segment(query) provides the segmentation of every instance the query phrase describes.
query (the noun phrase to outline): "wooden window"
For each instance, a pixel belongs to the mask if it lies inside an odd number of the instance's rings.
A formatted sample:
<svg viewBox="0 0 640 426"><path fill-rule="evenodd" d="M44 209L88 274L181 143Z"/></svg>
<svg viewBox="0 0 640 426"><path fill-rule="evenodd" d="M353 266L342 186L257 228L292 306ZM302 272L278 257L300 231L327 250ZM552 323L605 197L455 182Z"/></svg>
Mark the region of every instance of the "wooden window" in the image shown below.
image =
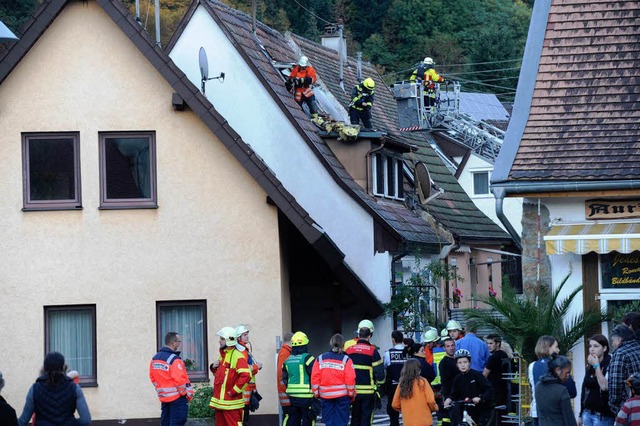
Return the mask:
<svg viewBox="0 0 640 426"><path fill-rule="evenodd" d="M99 134L100 154L100 167L101 201L100 208L105 209L134 208L157 208L156 169L156 145L154 132L103 132Z"/></svg>
<svg viewBox="0 0 640 426"><path fill-rule="evenodd" d="M64 133L22 133L23 170L23 210L31 210L77 209L81 207L80 167L79 152L79 132L68 132Z"/></svg>
<svg viewBox="0 0 640 426"><path fill-rule="evenodd" d="M80 375L79 383L83 386L97 386L96 313L96 305L68 305L66 306L44 306L45 330L45 354L54 351L59 352L64 355L68 369L78 371Z"/></svg>
<svg viewBox="0 0 640 426"><path fill-rule="evenodd" d="M169 332L177 332L181 337L182 343L181 350L181 357L185 364L189 377L193 381L208 381L207 317L206 308L206 301L165 301L157 303L157 336L158 348L164 346L164 337Z"/></svg>

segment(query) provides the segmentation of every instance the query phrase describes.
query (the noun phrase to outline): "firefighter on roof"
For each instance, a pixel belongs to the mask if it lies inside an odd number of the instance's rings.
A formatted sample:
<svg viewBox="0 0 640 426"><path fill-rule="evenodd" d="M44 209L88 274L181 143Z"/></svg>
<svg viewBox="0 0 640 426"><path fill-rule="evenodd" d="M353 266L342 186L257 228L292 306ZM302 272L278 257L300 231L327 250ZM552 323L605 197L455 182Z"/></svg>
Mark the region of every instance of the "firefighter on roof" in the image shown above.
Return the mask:
<svg viewBox="0 0 640 426"><path fill-rule="evenodd" d="M349 106L349 115L351 124L358 125L362 120L363 128L372 129L371 122L371 110L374 100L375 81L371 78L366 78L365 80L355 86L351 95L352 100Z"/></svg>
<svg viewBox="0 0 640 426"><path fill-rule="evenodd" d="M309 64L309 59L305 56L301 56L297 65L292 68L285 85L288 91L294 90L294 100L302 107L303 103L306 103L309 109L309 112L312 119L318 117L318 110L315 97L313 90L313 86L316 82L317 76L315 69Z"/></svg>
<svg viewBox="0 0 640 426"><path fill-rule="evenodd" d="M422 63L416 70L414 70L410 78L410 81L414 81L418 80L422 82L423 86L424 102L425 108L429 111L435 106L436 100L435 83L443 83L446 81L444 77L438 74L434 69L435 63L431 57L425 57Z"/></svg>

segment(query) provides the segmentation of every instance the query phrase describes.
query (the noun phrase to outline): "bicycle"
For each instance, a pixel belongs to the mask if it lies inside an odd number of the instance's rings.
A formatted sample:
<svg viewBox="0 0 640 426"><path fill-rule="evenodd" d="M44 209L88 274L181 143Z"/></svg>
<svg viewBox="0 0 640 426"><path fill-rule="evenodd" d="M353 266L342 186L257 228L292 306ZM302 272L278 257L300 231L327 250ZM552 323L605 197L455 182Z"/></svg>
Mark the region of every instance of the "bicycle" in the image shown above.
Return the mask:
<svg viewBox="0 0 640 426"><path fill-rule="evenodd" d="M451 401L451 405L443 407L449 410L449 417L451 422L451 426L480 426L480 424L476 423L468 412L467 408L476 406L472 401L466 400L460 400L456 401ZM497 415L496 415L495 407L491 409L491 414L485 423L480 423L486 426L494 426L499 424ZM463 411L460 413L460 408Z"/></svg>

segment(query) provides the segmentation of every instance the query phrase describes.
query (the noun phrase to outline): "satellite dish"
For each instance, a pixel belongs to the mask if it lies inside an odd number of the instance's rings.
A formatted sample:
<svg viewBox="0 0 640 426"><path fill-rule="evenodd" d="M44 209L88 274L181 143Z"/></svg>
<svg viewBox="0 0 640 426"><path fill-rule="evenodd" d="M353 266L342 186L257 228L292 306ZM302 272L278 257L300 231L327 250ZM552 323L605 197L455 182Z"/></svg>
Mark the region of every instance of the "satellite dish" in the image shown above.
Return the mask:
<svg viewBox="0 0 640 426"><path fill-rule="evenodd" d="M201 47L199 51L199 66L201 74L201 90L204 96L206 87L206 81L215 79L219 79L221 83L224 82L225 74L224 72L221 72L219 76L208 78L209 73L208 60L206 52L204 48L205 47Z"/></svg>
<svg viewBox="0 0 640 426"><path fill-rule="evenodd" d="M199 51L199 64L201 75L202 81L204 81L208 80L208 72L209 74L208 65L208 60L206 52L204 48L205 47L201 47Z"/></svg>
<svg viewBox="0 0 640 426"><path fill-rule="evenodd" d="M418 162L415 166L415 182L416 190L418 194L421 204L425 205L430 197L431 193L432 180L431 180L429 172L424 162Z"/></svg>

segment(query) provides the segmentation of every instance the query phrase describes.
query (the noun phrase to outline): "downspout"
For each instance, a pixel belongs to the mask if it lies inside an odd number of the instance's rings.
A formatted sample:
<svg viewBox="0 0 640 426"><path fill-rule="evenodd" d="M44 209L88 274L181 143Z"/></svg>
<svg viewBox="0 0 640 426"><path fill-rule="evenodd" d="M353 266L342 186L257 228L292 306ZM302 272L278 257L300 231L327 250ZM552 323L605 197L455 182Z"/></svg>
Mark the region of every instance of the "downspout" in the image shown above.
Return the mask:
<svg viewBox="0 0 640 426"><path fill-rule="evenodd" d="M505 227L507 231L513 239L517 247L522 250L521 238L516 231L504 213L504 199L506 195L506 191L505 188L499 187L493 187L493 193L495 197L496 203L496 212L497 216L502 223Z"/></svg>
<svg viewBox="0 0 640 426"><path fill-rule="evenodd" d="M362 52L356 52L357 61L356 76L358 83L362 81Z"/></svg>
<svg viewBox="0 0 640 426"><path fill-rule="evenodd" d="M338 25L339 39L339 85L343 92L345 92L344 83L344 70L343 72L344 64L344 57L346 57L346 52L343 52L343 25Z"/></svg>
<svg viewBox="0 0 640 426"><path fill-rule="evenodd" d="M156 46L161 47L160 23L160 2L159 0L155 0L155 28L156 42Z"/></svg>

